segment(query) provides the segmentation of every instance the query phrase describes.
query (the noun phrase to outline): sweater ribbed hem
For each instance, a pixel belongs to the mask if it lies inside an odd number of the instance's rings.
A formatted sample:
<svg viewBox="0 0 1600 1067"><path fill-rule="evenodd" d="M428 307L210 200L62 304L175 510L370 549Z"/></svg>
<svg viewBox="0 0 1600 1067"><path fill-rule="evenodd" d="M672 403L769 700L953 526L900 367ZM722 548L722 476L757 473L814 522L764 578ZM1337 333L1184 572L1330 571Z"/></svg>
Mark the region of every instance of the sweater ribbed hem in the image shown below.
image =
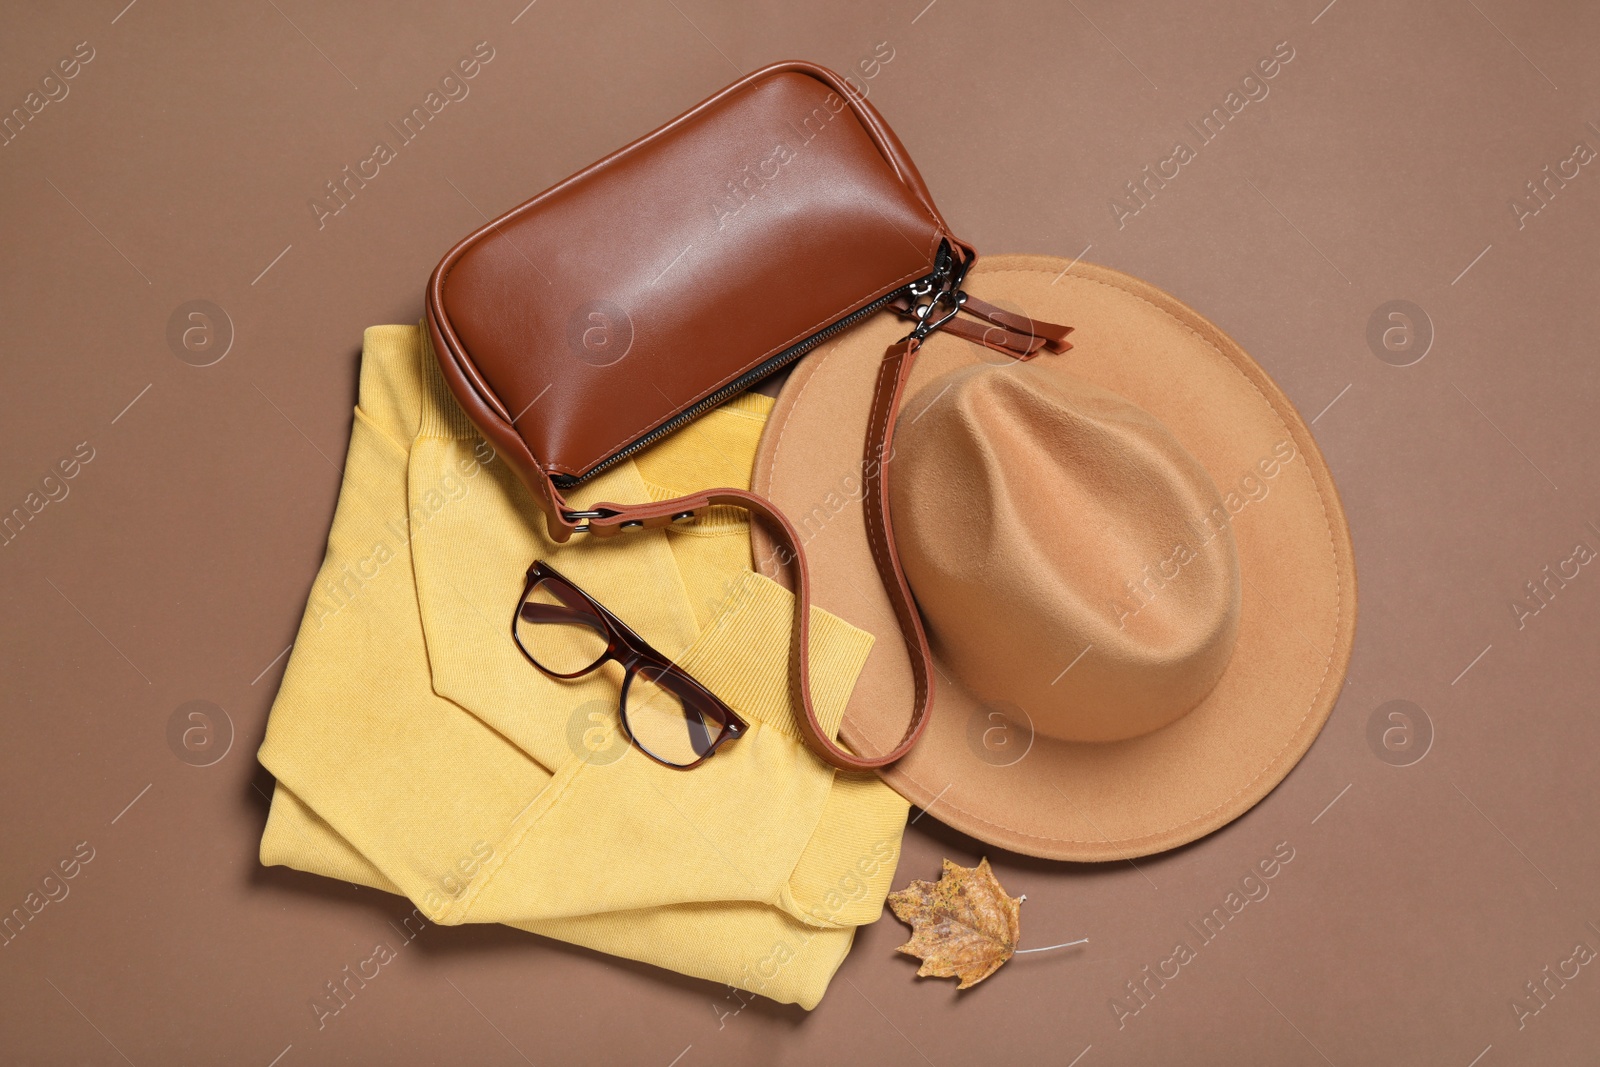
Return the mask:
<svg viewBox="0 0 1600 1067"><path fill-rule="evenodd" d="M770 635L774 630L787 636L780 647L791 646L795 612L792 594L763 575L747 571L734 586L722 608L678 660L682 666L742 715L751 717L797 741L803 741L797 722L803 711L796 706L788 682L789 657L751 657L745 650L758 646L756 635ZM814 606L810 618L811 687L813 703L821 728L828 737L835 737L853 686L873 646L874 636Z"/></svg>
<svg viewBox="0 0 1600 1067"><path fill-rule="evenodd" d="M477 429L458 403L446 384L436 359L428 330L424 322L418 329L420 340L419 352L421 377L424 385L418 436L451 439L471 439L479 436Z"/></svg>
<svg viewBox="0 0 1600 1067"><path fill-rule="evenodd" d="M803 916L808 923L825 927L852 927L871 923L879 919L897 867L910 803L891 791L883 790L877 775L836 772L833 785L812 835L785 885L782 904L789 912Z"/></svg>

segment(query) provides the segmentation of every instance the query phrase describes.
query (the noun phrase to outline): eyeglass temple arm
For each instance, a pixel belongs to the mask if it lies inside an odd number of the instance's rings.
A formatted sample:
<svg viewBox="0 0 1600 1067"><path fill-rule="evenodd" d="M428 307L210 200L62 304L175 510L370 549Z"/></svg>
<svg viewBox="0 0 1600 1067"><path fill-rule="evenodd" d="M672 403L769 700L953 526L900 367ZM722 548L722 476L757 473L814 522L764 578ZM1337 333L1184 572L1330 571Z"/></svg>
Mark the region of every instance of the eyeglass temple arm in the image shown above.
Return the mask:
<svg viewBox="0 0 1600 1067"><path fill-rule="evenodd" d="M733 708L686 672L677 667L674 672L664 672L653 677L654 683L677 694L685 703L685 707L695 711L693 718L686 716L686 721L704 727L704 720L699 706L704 696L709 696L726 711L730 733L736 737L748 728L748 724ZM690 729L693 736L693 724Z"/></svg>
<svg viewBox="0 0 1600 1067"><path fill-rule="evenodd" d="M569 607L525 601L518 612L524 620L535 623L581 623L608 637L606 626L594 613L610 617L612 623L622 628L633 642L648 649L648 645L624 623L610 614L605 607L573 586L559 575L549 574L553 580L544 582L544 587ZM673 671L657 676L656 682L688 699L690 705L697 705L700 697L695 687L704 688L688 674L675 667ZM686 715L684 724L691 734L691 746L702 756L714 746L701 714L697 710L691 721ZM744 719L707 689L703 691L726 710L728 717L728 736L739 736L749 727ZM701 737L695 737L695 727L701 730Z"/></svg>

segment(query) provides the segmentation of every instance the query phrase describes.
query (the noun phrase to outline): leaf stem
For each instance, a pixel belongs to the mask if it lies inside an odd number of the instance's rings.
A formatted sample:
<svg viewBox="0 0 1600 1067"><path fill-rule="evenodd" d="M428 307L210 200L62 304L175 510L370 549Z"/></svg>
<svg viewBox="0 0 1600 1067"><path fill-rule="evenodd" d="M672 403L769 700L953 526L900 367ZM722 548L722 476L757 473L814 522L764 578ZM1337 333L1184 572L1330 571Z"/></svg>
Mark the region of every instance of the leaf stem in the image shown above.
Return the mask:
<svg viewBox="0 0 1600 1067"><path fill-rule="evenodd" d="M1048 951L1055 949L1074 946L1088 943L1088 938L1083 938L1075 941L1049 946L1035 948L1015 950L1015 954L1020 954L1033 952Z"/></svg>

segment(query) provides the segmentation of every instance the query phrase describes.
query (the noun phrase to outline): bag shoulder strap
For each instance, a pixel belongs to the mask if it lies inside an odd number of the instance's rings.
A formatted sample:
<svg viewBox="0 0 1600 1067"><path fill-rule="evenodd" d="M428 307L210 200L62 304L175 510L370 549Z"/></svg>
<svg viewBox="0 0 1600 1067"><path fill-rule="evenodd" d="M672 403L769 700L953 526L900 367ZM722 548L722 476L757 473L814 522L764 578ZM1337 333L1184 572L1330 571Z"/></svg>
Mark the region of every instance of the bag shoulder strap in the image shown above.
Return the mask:
<svg viewBox="0 0 1600 1067"><path fill-rule="evenodd" d="M744 489L722 488L646 504L597 503L587 510L570 510L552 484L549 488L560 519L551 516L551 536L563 543L576 531L603 538L638 528L657 528L698 515L713 505L731 505L745 509L766 523L778 544L777 562L794 570L796 619L792 634L791 679L802 712L798 725L810 749L835 769L870 772L893 763L911 751L927 725L934 695L933 664L921 618L899 560L891 523L885 471L892 455L892 442L900 403L925 331L917 331L887 349L877 375L863 454L864 511L867 536L875 564L896 616L915 680L913 706L904 734L889 752L871 757L853 753L825 734L811 699L809 652L810 593L809 574L801 538L791 522L770 500ZM1041 325L1051 332L1042 345L1056 352L1068 347L1064 339L1070 328L1034 323L987 305L968 309L993 323L989 331L955 329L954 333L1025 361L1040 350Z"/></svg>

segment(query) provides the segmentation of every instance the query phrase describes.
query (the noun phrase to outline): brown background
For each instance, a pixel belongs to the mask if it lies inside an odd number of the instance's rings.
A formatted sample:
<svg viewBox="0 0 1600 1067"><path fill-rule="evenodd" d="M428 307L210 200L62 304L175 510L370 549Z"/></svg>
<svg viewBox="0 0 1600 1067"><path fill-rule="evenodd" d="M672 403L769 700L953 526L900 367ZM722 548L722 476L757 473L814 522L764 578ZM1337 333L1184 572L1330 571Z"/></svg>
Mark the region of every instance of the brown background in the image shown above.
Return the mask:
<svg viewBox="0 0 1600 1067"><path fill-rule="evenodd" d="M291 0L219 5L105 1L6 5L0 23L0 111L19 106L53 64L87 39L96 56L1 154L0 513L19 505L84 440L95 456L0 554L5 741L0 747L0 910L10 911L82 840L96 856L0 955L0 1060L22 1063L648 1063L1446 1064L1586 1063L1599 1036L1600 968L1587 966L1519 1029L1511 999L1581 942L1600 949L1594 774L1600 569L1586 567L1520 630L1510 603L1541 570L1600 540L1596 351L1600 168L1587 165L1521 227L1508 202L1581 141L1600 149L1600 7L1484 0L1178 3L724 3L684 0L335 7ZM760 65L799 56L851 71L883 41L894 57L868 82L957 231L986 251L1041 251L1114 265L1178 294L1238 337L1314 422L1353 523L1361 587L1360 633L1346 692L1320 740L1289 779L1245 818L1199 844L1137 863L1087 867L991 856L1024 907L1025 945L1091 937L1088 947L1020 957L975 991L914 977L892 917L866 929L817 1012L735 1000L722 988L496 928L430 928L320 1032L307 1001L410 909L397 898L255 863L271 782L252 757L327 534L347 437L362 327L418 319L425 275L454 238ZM308 203L481 40L496 51L470 89L320 231ZM1296 853L1271 886L1121 1029L1109 1004L1280 841ZM1158 159L1282 40L1296 56L1193 162L1119 229L1109 200ZM174 356L167 319L193 298L224 308L235 334L225 359L200 369ZM1397 368L1368 349L1368 317L1395 298L1424 308L1434 339L1421 362ZM173 709L198 698L225 708L235 736L220 761L192 767L167 742ZM937 825L933 812L911 827L897 885L985 851ZM1368 741L1369 718L1391 699L1415 701L1410 755Z"/></svg>

